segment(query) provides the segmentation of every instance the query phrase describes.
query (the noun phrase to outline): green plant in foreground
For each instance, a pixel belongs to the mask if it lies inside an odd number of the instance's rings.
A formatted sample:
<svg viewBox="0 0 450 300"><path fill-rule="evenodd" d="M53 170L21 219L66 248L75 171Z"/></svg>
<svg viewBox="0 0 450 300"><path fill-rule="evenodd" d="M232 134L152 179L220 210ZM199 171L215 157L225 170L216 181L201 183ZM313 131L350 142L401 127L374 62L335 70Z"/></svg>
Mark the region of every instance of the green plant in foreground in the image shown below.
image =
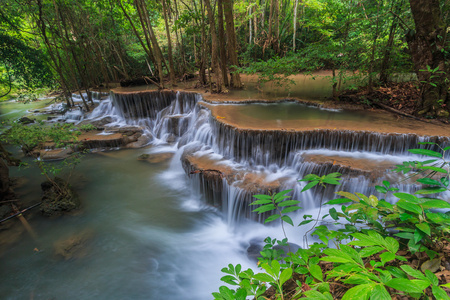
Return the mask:
<svg viewBox="0 0 450 300"><path fill-rule="evenodd" d="M327 222L325 218L330 216L334 230L324 225L316 226L319 218L313 219L312 215L305 215L298 226L304 226L315 221L311 235L317 235L321 243L316 242L285 257L273 249L276 243L287 244L287 237L283 241L267 238L260 262L261 273L254 274L252 270L233 273L235 285L240 285L236 291L226 287L221 287L220 292L213 294L216 299L244 299L248 296L253 296L257 299L266 299L265 292L268 285L277 299L333 299L333 292L336 286L344 286L345 292L341 299L391 299L393 294L404 295L412 299L450 299L448 295L450 283L442 284L434 273L438 270L444 255L442 251L444 246L449 244L450 212L443 212L438 209L450 209L450 203L434 196L449 189L449 163L444 159L450 147L442 148L433 143L424 143L439 147L441 152L424 149L410 149L410 153L434 157L430 160L406 162L397 166L396 171L407 173L413 171L418 183L425 185L414 193L400 192L387 181L376 187L377 192L383 194L384 198L358 193L336 192L341 198L329 200L325 205L332 205L328 214L323 217L322 222ZM289 199L288 190L271 196L257 195L253 205L262 205L253 211L260 213L275 212L265 220L270 222L278 219L294 226L292 219L287 214L298 209L298 201ZM302 181L308 182L302 191L318 186L325 188L327 184L339 184L340 173L333 173L325 176L307 175ZM407 259L415 255L420 265L411 265ZM225 276L221 279L230 285L230 278ZM389 197L397 200L394 204L386 200ZM221 271L231 272L233 268L230 264L228 268ZM292 207L288 210L283 211L283 207ZM286 282L290 282L288 289Z"/></svg>

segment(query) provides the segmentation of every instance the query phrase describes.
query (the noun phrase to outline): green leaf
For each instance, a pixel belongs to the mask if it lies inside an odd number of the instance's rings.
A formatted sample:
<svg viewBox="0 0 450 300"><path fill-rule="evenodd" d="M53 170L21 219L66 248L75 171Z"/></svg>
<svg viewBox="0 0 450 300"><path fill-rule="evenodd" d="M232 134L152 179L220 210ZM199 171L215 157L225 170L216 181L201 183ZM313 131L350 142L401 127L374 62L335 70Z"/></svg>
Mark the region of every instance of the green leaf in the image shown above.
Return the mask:
<svg viewBox="0 0 450 300"><path fill-rule="evenodd" d="M438 152L432 150L424 149L409 149L408 151L414 154L417 154L422 155L435 157L442 158L442 154Z"/></svg>
<svg viewBox="0 0 450 300"><path fill-rule="evenodd" d="M442 208L450 208L450 203L446 202L448 201L440 200L430 200L421 204L424 209Z"/></svg>
<svg viewBox="0 0 450 300"><path fill-rule="evenodd" d="M387 193L387 191L386 187L381 186L377 185L378 186L375 186L376 191L380 193L385 194Z"/></svg>
<svg viewBox="0 0 450 300"><path fill-rule="evenodd" d="M276 220L281 217L279 214L274 214L276 215L272 215L267 218L266 218L264 223L268 223L273 221Z"/></svg>
<svg viewBox="0 0 450 300"><path fill-rule="evenodd" d="M430 166L423 166L421 167L416 167L419 169L425 170L429 170L441 173L445 173L446 174L448 173L447 170L446 170L442 168Z"/></svg>
<svg viewBox="0 0 450 300"><path fill-rule="evenodd" d="M245 300L247 296L247 290L243 288L239 288L236 293L235 296L234 300Z"/></svg>
<svg viewBox="0 0 450 300"><path fill-rule="evenodd" d="M354 202L360 202L359 198L355 195L351 193L343 191L336 192L337 195L344 197Z"/></svg>
<svg viewBox="0 0 450 300"><path fill-rule="evenodd" d="M368 257L375 254L380 252L380 251L384 250L384 248L380 246L374 246L370 247L366 247L362 249L359 253L361 257Z"/></svg>
<svg viewBox="0 0 450 300"><path fill-rule="evenodd" d="M385 252L381 254L380 255L381 261L383 264L383 265L388 262L394 260L395 260L396 257L394 253L389 252Z"/></svg>
<svg viewBox="0 0 450 300"><path fill-rule="evenodd" d="M387 266L386 268L392 276L399 278L403 278L408 279L407 275L403 272L400 268L391 266Z"/></svg>
<svg viewBox="0 0 450 300"><path fill-rule="evenodd" d="M348 199L343 198L345 199L343 199L342 198L338 199L333 199L325 203L327 205L329 205L340 204L352 202Z"/></svg>
<svg viewBox="0 0 450 300"><path fill-rule="evenodd" d="M261 205L268 204L272 203L272 200L270 199L268 200L257 200L251 203L250 205Z"/></svg>
<svg viewBox="0 0 450 300"><path fill-rule="evenodd" d="M330 216L335 220L338 220L339 218L338 214L335 208L331 208L329 211Z"/></svg>
<svg viewBox="0 0 450 300"><path fill-rule="evenodd" d="M407 193L403 193L401 192L392 194L400 199L404 200L408 202L417 203L415 204L419 203L419 201L417 197L413 195Z"/></svg>
<svg viewBox="0 0 450 300"><path fill-rule="evenodd" d="M388 251L389 251L394 254L397 253L397 252L399 248L399 242L395 239L391 237L386 237L385 241L385 245Z"/></svg>
<svg viewBox="0 0 450 300"><path fill-rule="evenodd" d="M265 273L258 273L254 275L253 278L259 281L266 282L273 282L274 280L271 276Z"/></svg>
<svg viewBox="0 0 450 300"><path fill-rule="evenodd" d="M298 226L309 224L311 222L315 220L312 219L310 220L305 220L301 222Z"/></svg>
<svg viewBox="0 0 450 300"><path fill-rule="evenodd" d="M431 236L431 231L430 226L426 223L419 223L414 225L420 230L425 233L429 236Z"/></svg>
<svg viewBox="0 0 450 300"><path fill-rule="evenodd" d="M425 233L420 230L416 229L414 233L414 241L416 244L420 242L425 236Z"/></svg>
<svg viewBox="0 0 450 300"><path fill-rule="evenodd" d="M386 285L397 290L409 293L422 293L424 289L418 284L413 280L410 280L402 278L395 278L386 283Z"/></svg>
<svg viewBox="0 0 450 300"><path fill-rule="evenodd" d="M322 269L319 267L321 266L315 265L314 264L309 267L310 274L319 281L322 282L323 280L323 276Z"/></svg>
<svg viewBox="0 0 450 300"><path fill-rule="evenodd" d="M281 212L282 214L286 214L300 209L302 208L298 206L292 206L290 207L284 208Z"/></svg>
<svg viewBox="0 0 450 300"><path fill-rule="evenodd" d="M288 201L284 201L278 204L279 207L289 206L292 205L296 205L300 203L300 201L296 200L286 200Z"/></svg>
<svg viewBox="0 0 450 300"><path fill-rule="evenodd" d="M258 212L259 214L273 210L277 209L276 208L274 204L267 204L269 205L264 205L253 210L253 212Z"/></svg>
<svg viewBox="0 0 450 300"><path fill-rule="evenodd" d="M361 300L368 300L372 292L376 285L377 284L370 283L372 284L366 284L358 285L350 289L346 292L342 298L342 300L352 300L356 299Z"/></svg>
<svg viewBox="0 0 450 300"><path fill-rule="evenodd" d="M447 189L443 187L430 187L426 188L416 191L415 194L419 194L421 195L426 194L430 194L439 193L447 191Z"/></svg>
<svg viewBox="0 0 450 300"><path fill-rule="evenodd" d="M262 194L258 194L260 195L255 195L252 197L262 200L270 200L269 204L270 203L272 202L272 197L268 195Z"/></svg>
<svg viewBox="0 0 450 300"><path fill-rule="evenodd" d="M423 273L419 271L412 268L411 266L407 265L402 265L400 268L404 271L409 275L413 277L418 279L427 280L426 276L422 274Z"/></svg>
<svg viewBox="0 0 450 300"><path fill-rule="evenodd" d="M380 285L376 285L372 291L371 295L370 296L370 300L390 300L392 299L390 295L384 286Z"/></svg>
<svg viewBox="0 0 450 300"><path fill-rule="evenodd" d="M280 281L280 285L282 285L288 280L292 277L293 270L291 269L293 268L286 268L288 269L284 269L281 273L279 281Z"/></svg>
<svg viewBox="0 0 450 300"><path fill-rule="evenodd" d="M441 288L437 286L432 286L432 292L436 299L437 300L449 300L450 298L446 292Z"/></svg>
<svg viewBox="0 0 450 300"><path fill-rule="evenodd" d="M437 286L439 285L439 280L435 274L430 271L431 270L426 269L425 272L426 278L430 281L432 285Z"/></svg>
<svg viewBox="0 0 450 300"><path fill-rule="evenodd" d="M397 204L397 206L405 210L418 214L422 214L423 211L421 207L415 204L406 202L400 202L400 200Z"/></svg>
<svg viewBox="0 0 450 300"><path fill-rule="evenodd" d="M420 178L422 179L418 179L417 182L424 184L431 185L440 185L440 182L436 180L429 178Z"/></svg>
<svg viewBox="0 0 450 300"><path fill-rule="evenodd" d="M276 203L277 202L278 202L277 200L283 199L283 197L287 194L293 190L291 189L287 189L289 190L285 190L275 194L273 197Z"/></svg>
<svg viewBox="0 0 450 300"><path fill-rule="evenodd" d="M309 290L304 292L304 295L306 295L306 298L302 298L302 299L311 300L333 300L333 297L328 293L327 292L328 297L325 295L317 291L313 290Z"/></svg>
<svg viewBox="0 0 450 300"><path fill-rule="evenodd" d="M320 182L318 181L312 181L308 183L301 191L302 192L306 191L317 185Z"/></svg>
<svg viewBox="0 0 450 300"><path fill-rule="evenodd" d="M294 225L292 220L289 216L285 215L281 217L282 220L287 223L293 226L294 226Z"/></svg>

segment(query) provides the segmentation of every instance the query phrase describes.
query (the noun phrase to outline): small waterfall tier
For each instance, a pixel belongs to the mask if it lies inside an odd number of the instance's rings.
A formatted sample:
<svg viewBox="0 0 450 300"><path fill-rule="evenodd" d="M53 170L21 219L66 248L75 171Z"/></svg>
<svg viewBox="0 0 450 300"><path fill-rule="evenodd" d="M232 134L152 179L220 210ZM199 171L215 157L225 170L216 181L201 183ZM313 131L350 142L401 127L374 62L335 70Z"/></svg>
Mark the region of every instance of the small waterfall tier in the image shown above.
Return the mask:
<svg viewBox="0 0 450 300"><path fill-rule="evenodd" d="M231 223L247 218L261 221L265 217L256 215L249 206L255 194L272 194L285 189L293 189L292 196L301 201L304 208L315 208L318 204L317 190L313 189L305 193L300 192L304 184L297 181L310 173L321 175L333 172L341 172L344 178L342 185L327 189L324 196L329 199L334 197L334 192L341 190L371 194L376 194L374 186L384 179L397 182L401 175L385 172L406 160L421 159L408 153L408 149L421 147L436 150L433 145L418 145L419 142L434 142L446 146L449 142L448 135L432 136L405 132L405 127L399 132L385 133L363 129L362 130L338 129L340 115L336 112L337 120L329 121L334 117L319 115L313 120L303 117L297 121L306 124L303 129L283 128L284 124L297 124L290 114L281 115L281 119L273 118L274 126L263 127L267 123L266 116L261 129L257 127L258 122L245 117L245 108L251 117L255 103L240 106L212 105L204 102L199 94L187 92L161 91L148 91L128 93L111 93L111 100L91 113L91 119L109 118L110 123L105 125L105 129L136 126L143 130L142 135L148 137L148 143L169 145L177 149L173 163L181 164L192 186L206 202L222 211ZM396 187L403 191L420 188L412 184L400 183ZM378 121L369 119L367 124L374 123L376 127ZM316 114L316 107L308 114ZM292 123L283 123L283 118ZM320 127L321 122L329 125ZM300 111L304 108L294 107Z"/></svg>

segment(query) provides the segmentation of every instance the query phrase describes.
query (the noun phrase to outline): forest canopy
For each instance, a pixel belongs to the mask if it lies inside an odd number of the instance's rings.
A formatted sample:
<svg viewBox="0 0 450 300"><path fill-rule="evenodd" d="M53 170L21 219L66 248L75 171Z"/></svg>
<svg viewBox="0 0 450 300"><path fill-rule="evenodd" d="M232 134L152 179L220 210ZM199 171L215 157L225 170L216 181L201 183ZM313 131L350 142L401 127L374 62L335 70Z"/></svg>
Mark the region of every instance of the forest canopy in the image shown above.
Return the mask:
<svg viewBox="0 0 450 300"><path fill-rule="evenodd" d="M242 87L239 73L257 73L262 80L275 80L293 74L325 69L332 71L335 96L339 95L347 71L354 71L370 87L387 83L393 79L392 75L404 72L415 72L420 84L422 99L415 110L419 114L434 114L448 102L449 42L447 36L449 25L449 6L446 0L262 0L255 1L229 0L100 0L96 1L54 0L0 0L0 77L3 94L8 92L10 80L17 89L56 86L67 93L84 90L109 83L141 78L146 78L161 88L196 74L199 86L212 86L215 93Z"/></svg>

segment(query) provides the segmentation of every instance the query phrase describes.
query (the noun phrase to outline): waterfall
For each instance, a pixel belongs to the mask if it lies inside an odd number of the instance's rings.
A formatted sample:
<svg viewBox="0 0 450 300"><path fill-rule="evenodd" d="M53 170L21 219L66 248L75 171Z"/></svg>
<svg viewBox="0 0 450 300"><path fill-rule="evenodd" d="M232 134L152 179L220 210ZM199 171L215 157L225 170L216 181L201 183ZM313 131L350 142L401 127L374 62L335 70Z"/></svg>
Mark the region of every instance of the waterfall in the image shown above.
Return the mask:
<svg viewBox="0 0 450 300"><path fill-rule="evenodd" d="M375 185L382 183L373 181L392 178L383 168L385 165L391 167L406 160L419 159L406 151L412 148L424 148L438 150L433 145L417 145L421 142L448 143L448 137L420 136L413 134L385 134L361 131L319 129L303 131L271 130L252 130L234 127L213 117L210 110L202 104L202 97L197 93L166 91L147 91L132 93L111 93L111 101L104 101L91 114L90 118L99 118L108 114L115 125L130 126L141 126L154 138L152 143L156 145L167 144L177 145L178 149L173 163L181 164L194 191L200 195L205 202L223 212L230 226L245 218L262 222L266 215L257 215L249 205L254 199L254 194L271 194L287 189L292 189L292 197L302 202L301 206L307 209L318 207L321 193L325 199L333 199L336 191L358 192L369 195L376 194ZM324 175L333 172L343 173L342 185L329 187L324 191L318 187L304 193L300 193L305 183L297 181L308 174ZM402 191L410 192L420 188L409 183L395 185ZM369 167L371 162L376 170Z"/></svg>

